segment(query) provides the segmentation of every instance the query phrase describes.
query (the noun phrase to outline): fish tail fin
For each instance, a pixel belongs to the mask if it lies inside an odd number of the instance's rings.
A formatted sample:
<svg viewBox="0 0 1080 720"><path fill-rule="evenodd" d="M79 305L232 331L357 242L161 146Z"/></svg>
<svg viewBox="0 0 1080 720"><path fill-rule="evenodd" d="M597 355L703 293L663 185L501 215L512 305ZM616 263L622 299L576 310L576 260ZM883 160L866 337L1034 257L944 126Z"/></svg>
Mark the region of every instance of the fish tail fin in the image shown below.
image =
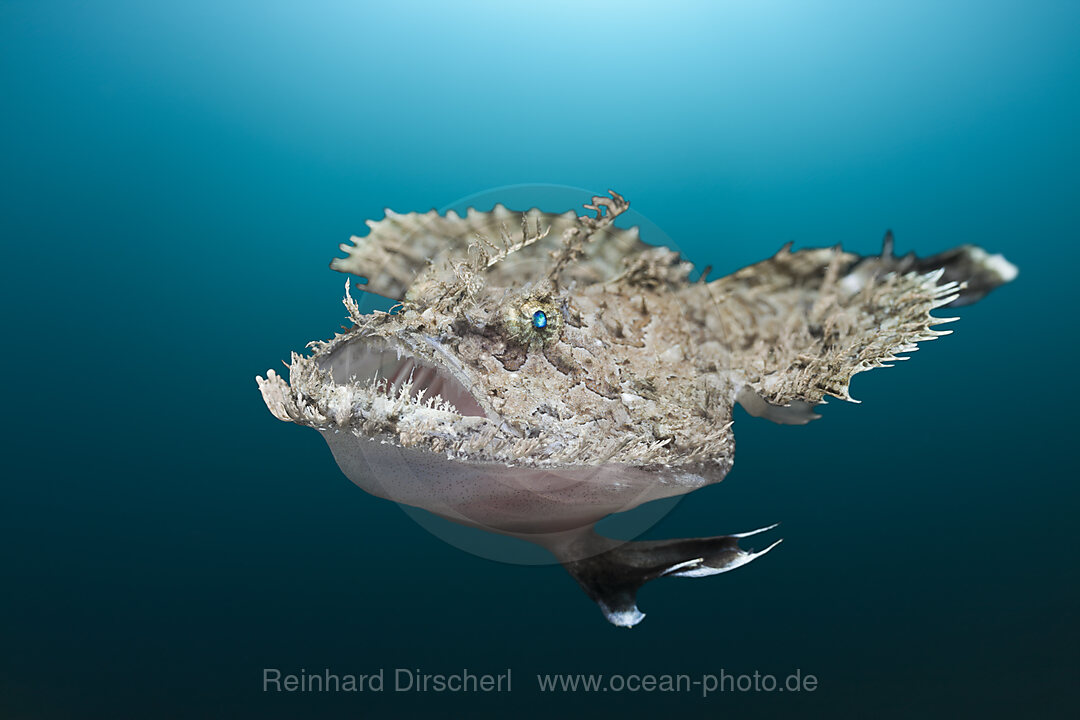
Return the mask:
<svg viewBox="0 0 1080 720"><path fill-rule="evenodd" d="M854 275L882 274L886 272L912 272L925 273L941 271L940 283L954 283L958 286L956 296L947 306L955 307L975 303L998 287L1015 279L1018 273L1017 267L999 254L990 254L978 245L964 244L931 256L921 257L911 253L901 256L894 255L894 234L889 229L885 234L880 255L863 258L854 268Z"/></svg>

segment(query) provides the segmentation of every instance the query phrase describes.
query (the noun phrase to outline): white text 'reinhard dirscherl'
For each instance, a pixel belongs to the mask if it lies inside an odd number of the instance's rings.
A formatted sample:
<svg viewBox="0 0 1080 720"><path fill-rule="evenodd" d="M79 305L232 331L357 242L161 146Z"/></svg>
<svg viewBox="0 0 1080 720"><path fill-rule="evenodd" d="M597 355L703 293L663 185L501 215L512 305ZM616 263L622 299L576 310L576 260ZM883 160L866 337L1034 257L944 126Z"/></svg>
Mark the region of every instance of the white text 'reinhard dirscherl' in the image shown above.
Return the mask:
<svg viewBox="0 0 1080 720"><path fill-rule="evenodd" d="M478 673L465 669L448 673L428 673L418 669L407 668L379 669L367 674L341 673L325 668L320 671L308 671L302 667L296 671L285 672L277 668L264 668L262 674L262 688L263 692L310 693L362 692L431 692L476 693L511 692L511 669L496 673Z"/></svg>

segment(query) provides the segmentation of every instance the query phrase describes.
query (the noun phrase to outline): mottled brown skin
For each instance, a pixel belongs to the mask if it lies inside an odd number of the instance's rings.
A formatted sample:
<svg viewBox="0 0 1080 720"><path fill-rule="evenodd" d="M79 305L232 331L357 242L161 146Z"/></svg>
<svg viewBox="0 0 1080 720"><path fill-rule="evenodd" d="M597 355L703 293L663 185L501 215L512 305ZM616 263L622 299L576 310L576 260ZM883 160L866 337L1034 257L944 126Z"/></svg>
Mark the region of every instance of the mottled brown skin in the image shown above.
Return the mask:
<svg viewBox="0 0 1080 720"><path fill-rule="evenodd" d="M322 429L345 473L373 494L425 508L459 522L528 538L551 549L616 625L633 625L642 618L633 600L640 583L664 575L698 576L731 570L756 556L737 549L737 536L620 545L592 533L592 525L604 516L654 499L684 493L723 478L733 460L732 412L734 404L780 423L806 423L826 395L847 399L853 374L887 364L924 341L947 333L933 330L933 308L973 301L1015 276L1015 267L971 245L929 258L893 257L891 235L881 256L862 258L835 248L780 252L768 259L712 282L690 282L691 266L672 250L642 244L635 229L619 230L611 222L629 206L616 193L594 199L583 216L495 210L456 215L390 213L331 265L367 279L364 289L401 300L394 312L362 315L347 293L352 329L325 343L314 343L311 357L293 356L289 384L272 372L258 381L268 406L277 417ZM539 311L547 324L533 322Z"/></svg>

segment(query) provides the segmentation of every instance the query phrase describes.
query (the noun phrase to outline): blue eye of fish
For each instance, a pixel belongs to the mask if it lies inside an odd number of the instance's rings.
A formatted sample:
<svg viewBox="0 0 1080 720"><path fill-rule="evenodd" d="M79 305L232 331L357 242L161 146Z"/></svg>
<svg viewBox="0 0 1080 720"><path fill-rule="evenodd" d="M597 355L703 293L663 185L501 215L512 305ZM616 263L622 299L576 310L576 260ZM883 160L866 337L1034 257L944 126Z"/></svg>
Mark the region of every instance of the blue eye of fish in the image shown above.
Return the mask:
<svg viewBox="0 0 1080 720"><path fill-rule="evenodd" d="M546 313L540 310L533 313L532 320L533 326L538 329L542 329L546 327L548 321Z"/></svg>

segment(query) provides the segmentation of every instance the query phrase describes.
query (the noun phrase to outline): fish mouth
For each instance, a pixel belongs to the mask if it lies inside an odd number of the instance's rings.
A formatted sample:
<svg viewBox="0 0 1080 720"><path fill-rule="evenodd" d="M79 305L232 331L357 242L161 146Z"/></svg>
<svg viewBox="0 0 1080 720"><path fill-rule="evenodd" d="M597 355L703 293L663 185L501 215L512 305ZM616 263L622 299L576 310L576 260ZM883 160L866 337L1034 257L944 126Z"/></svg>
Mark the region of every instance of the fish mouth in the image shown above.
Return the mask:
<svg viewBox="0 0 1080 720"><path fill-rule="evenodd" d="M330 371L335 386L358 382L369 385L374 391L396 398L406 390L413 400L423 402L439 398L453 405L459 415L485 417L489 415L472 392L446 367L428 358L423 358L406 348L379 338L364 337L353 339L335 348L317 361L321 370Z"/></svg>

